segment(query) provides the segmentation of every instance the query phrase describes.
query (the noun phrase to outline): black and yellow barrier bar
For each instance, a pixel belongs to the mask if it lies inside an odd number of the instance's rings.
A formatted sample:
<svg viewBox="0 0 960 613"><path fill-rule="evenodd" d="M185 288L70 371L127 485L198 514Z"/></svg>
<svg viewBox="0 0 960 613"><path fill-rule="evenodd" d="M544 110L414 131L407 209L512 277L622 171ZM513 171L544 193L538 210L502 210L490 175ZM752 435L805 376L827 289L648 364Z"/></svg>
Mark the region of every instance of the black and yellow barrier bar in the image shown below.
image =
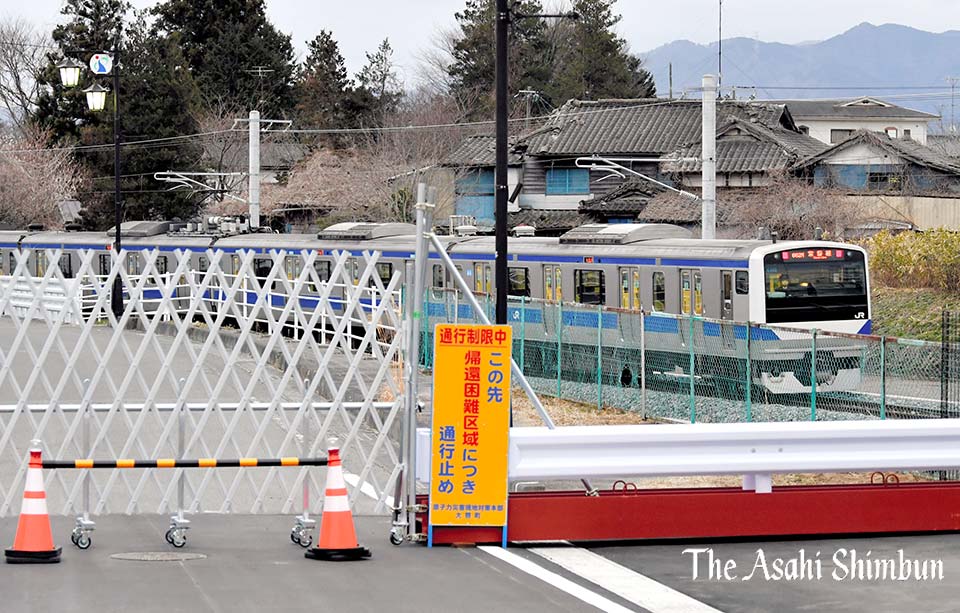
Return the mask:
<svg viewBox="0 0 960 613"><path fill-rule="evenodd" d="M329 463L327 458L310 458L285 457L268 459L260 458L218 459L210 458L188 459L167 459L145 460L126 459L108 460L79 459L70 461L42 461L42 468L47 469L147 468L214 468L247 467L300 466L325 466Z"/></svg>

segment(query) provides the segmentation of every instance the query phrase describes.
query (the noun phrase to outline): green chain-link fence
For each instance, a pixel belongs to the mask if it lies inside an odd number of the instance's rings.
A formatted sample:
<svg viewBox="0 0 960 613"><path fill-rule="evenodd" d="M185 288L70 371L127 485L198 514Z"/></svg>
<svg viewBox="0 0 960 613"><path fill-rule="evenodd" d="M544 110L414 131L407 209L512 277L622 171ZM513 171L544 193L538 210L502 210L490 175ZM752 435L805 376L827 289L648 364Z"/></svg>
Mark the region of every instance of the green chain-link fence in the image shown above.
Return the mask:
<svg viewBox="0 0 960 613"><path fill-rule="evenodd" d="M960 369L945 368L941 343L871 336L850 335L717 320L516 298L510 300L508 316L514 330L514 358L538 393L608 408L613 407L638 411L645 416L677 421L704 422L774 421L939 417L944 414L942 390L946 380L960 377ZM421 331L422 366L432 367L433 327L438 323L480 323L473 310L456 292L431 290L427 297ZM493 304L490 296L478 296L481 306L493 320ZM948 402L951 417L957 415L956 402Z"/></svg>

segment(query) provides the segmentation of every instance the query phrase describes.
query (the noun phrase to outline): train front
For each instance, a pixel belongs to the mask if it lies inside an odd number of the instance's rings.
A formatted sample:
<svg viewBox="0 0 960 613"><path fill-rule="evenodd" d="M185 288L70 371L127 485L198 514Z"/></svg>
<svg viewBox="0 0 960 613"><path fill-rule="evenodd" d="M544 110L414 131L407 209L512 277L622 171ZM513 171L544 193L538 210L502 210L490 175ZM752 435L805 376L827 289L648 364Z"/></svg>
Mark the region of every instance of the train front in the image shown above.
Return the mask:
<svg viewBox="0 0 960 613"><path fill-rule="evenodd" d="M750 321L766 324L770 343L769 352L760 348L760 383L773 393L807 393L815 380L818 391L848 391L858 388L862 375L861 364L864 342L851 335L871 333L871 315L866 252L862 248L848 244L818 241L796 241L773 244L759 248L751 255L749 266L750 284ZM816 339L809 330L817 330Z"/></svg>

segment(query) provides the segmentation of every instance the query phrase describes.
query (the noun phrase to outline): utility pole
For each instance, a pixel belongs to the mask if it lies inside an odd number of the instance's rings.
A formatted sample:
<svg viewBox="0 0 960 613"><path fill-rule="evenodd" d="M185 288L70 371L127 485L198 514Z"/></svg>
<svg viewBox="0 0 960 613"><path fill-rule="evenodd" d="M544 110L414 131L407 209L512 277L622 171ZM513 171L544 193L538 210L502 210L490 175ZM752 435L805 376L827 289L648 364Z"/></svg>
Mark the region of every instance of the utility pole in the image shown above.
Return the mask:
<svg viewBox="0 0 960 613"><path fill-rule="evenodd" d="M673 80L672 65L671 61L668 65L668 76L669 90L668 99L673 100Z"/></svg>
<svg viewBox="0 0 960 613"><path fill-rule="evenodd" d="M707 74L702 77L702 158L701 162L702 184L702 228L701 239L716 239L716 100L717 82L715 76Z"/></svg>
<svg viewBox="0 0 960 613"><path fill-rule="evenodd" d="M507 324L508 268L507 248L508 183L507 154L507 100L508 30L510 19L508 0L496 0L496 91L495 95L496 113L495 129L496 137L495 196L495 248L496 324Z"/></svg>
<svg viewBox="0 0 960 613"><path fill-rule="evenodd" d="M950 128L949 130L951 134L956 134L955 111L955 91L956 85L960 78L951 76L945 79L950 83L951 89L951 107Z"/></svg>
<svg viewBox="0 0 960 613"><path fill-rule="evenodd" d="M260 226L260 187L261 183L260 170L260 112L252 109L249 113L249 124L248 128L249 142L248 160L249 164L249 186L248 191L249 213L249 223L251 230Z"/></svg>
<svg viewBox="0 0 960 613"><path fill-rule="evenodd" d="M512 13L508 0L496 0L495 10L496 56L496 88L495 149L496 155L495 178L495 246L496 324L507 324L508 284L508 240L507 236L508 194L507 150L508 144L507 118L508 114L507 102L508 80L508 29L511 19L542 18L565 18L578 19L579 15L573 12L562 14L534 14Z"/></svg>
<svg viewBox="0 0 960 613"><path fill-rule="evenodd" d="M722 81L722 8L723 0L719 0L718 23L718 63L717 86L717 91L719 92Z"/></svg>

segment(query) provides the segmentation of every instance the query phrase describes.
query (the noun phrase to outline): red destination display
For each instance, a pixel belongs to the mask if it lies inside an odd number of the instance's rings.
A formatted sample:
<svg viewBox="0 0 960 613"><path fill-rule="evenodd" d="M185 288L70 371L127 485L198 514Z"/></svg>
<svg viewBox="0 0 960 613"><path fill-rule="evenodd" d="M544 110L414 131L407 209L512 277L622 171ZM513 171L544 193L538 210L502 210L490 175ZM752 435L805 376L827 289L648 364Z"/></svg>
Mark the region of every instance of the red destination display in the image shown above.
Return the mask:
<svg viewBox="0 0 960 613"><path fill-rule="evenodd" d="M783 261L795 261L799 260L812 261L837 260L843 260L845 256L845 251L841 249L806 249L808 250L785 251L780 254Z"/></svg>

